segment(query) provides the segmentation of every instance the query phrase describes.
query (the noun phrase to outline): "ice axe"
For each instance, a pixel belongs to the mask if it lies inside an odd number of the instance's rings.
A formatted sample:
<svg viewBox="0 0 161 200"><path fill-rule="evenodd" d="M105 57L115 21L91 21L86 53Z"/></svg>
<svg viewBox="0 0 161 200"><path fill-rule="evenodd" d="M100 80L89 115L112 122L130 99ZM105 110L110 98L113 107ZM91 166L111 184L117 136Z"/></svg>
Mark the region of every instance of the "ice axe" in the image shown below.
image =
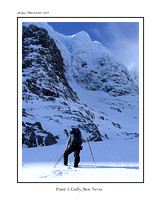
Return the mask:
<svg viewBox="0 0 161 200"><path fill-rule="evenodd" d="M94 163L95 165L95 162L93 154L90 146L89 140L88 136L86 139L88 143L89 147L92 157Z"/></svg>

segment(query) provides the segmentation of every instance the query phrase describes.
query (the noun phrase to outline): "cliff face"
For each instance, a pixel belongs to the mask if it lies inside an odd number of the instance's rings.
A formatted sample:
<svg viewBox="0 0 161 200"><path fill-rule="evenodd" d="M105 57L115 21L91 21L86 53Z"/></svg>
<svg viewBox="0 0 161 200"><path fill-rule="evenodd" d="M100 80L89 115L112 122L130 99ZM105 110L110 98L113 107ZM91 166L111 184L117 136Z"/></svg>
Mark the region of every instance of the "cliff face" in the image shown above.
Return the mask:
<svg viewBox="0 0 161 200"><path fill-rule="evenodd" d="M99 43L98 42L94 42L90 39L89 35L85 32L79 32L74 38L71 47L72 63L73 75L77 83L81 85L84 88L90 90L102 90L114 96L119 96L127 94L136 93L138 92L138 87L136 86L127 69L123 64L119 62L113 57L109 54L108 50Z"/></svg>
<svg viewBox="0 0 161 200"><path fill-rule="evenodd" d="M59 50L56 45L54 41L48 34L47 30L38 27L34 25L30 25L29 27L23 26L22 45L22 58L23 80L23 100L27 100L35 98L37 99L40 98L48 100L53 100L61 96L67 99L71 99L76 102L77 96L76 94L69 85L64 73L65 71L63 65L63 59Z"/></svg>
<svg viewBox="0 0 161 200"><path fill-rule="evenodd" d="M24 147L31 147L55 144L58 142L66 142L66 138L72 126L78 126L82 132L84 139L87 135L93 141L100 141L108 138L107 133L110 129L113 134L113 128L120 131L125 132L119 122L120 115L128 104L135 109L134 114L137 120L137 105L125 101L126 95L130 95L138 97L138 88L131 77L126 67L109 54L107 49L97 42L92 41L86 32L81 32L71 37L57 33L45 23L33 24L24 24L22 34L22 97L23 105L22 113L23 117L22 130L23 135L22 142ZM103 108L100 106L96 108L97 104L93 106L92 101L99 105L104 104ZM91 99L91 101L84 101L84 99ZM115 112L115 114L111 116L108 114ZM96 92L94 97L92 92ZM99 95L103 94L104 98Z"/></svg>

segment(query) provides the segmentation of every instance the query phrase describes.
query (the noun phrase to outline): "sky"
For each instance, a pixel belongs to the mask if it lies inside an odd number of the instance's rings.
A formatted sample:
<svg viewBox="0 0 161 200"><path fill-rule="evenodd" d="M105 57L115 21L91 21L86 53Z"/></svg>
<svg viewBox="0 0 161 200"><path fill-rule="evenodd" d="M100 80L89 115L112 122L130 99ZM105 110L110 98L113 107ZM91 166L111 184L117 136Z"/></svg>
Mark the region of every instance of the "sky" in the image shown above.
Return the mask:
<svg viewBox="0 0 161 200"><path fill-rule="evenodd" d="M49 22L48 24L52 26L54 30L65 35L73 35L81 31L86 31L90 36L93 41L99 41L103 46L107 47L112 54L114 56L119 60L131 71L139 71L139 23L137 22Z"/></svg>

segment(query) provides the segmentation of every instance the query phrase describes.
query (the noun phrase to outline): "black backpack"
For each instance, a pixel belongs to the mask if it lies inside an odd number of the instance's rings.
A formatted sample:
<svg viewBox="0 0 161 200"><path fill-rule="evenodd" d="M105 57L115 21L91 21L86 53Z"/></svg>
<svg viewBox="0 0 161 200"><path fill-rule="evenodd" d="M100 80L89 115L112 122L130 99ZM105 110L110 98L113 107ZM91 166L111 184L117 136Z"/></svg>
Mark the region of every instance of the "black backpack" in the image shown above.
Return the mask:
<svg viewBox="0 0 161 200"><path fill-rule="evenodd" d="M77 128L73 128L71 132L70 131L71 137L71 145L76 145L80 146L82 143L81 137L81 133L79 129Z"/></svg>

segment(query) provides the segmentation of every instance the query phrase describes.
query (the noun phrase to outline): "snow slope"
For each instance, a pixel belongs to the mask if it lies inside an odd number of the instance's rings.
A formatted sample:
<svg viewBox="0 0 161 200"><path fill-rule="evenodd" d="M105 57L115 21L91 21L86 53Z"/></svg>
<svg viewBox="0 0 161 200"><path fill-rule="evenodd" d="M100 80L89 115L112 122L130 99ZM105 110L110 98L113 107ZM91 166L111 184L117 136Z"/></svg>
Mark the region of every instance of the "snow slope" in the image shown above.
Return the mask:
<svg viewBox="0 0 161 200"><path fill-rule="evenodd" d="M137 182L142 181L141 169L139 169L138 152L138 141L133 142L125 141L103 141L105 142L90 143L94 156L96 164L94 164L87 142L83 144L83 149L80 154L81 156L81 161L78 168L73 168L74 157L73 152L69 157L69 166L63 166L63 159L54 167L64 151L65 145L58 144L45 147L39 147L35 148L23 149L23 155L22 169L20 179L20 181L25 182L29 182L33 181L40 182Z"/></svg>
<svg viewBox="0 0 161 200"><path fill-rule="evenodd" d="M74 157L73 153L69 157L69 167L63 166L63 158L54 169L54 166L64 152L67 137L62 135L59 143L49 146L33 148L22 148L22 165L20 181L25 182L33 182L31 181L40 182L142 182L142 172L141 163L139 166L139 142L138 135L133 134L138 132L138 109L136 101L139 98L135 96L124 96L121 101L120 98L112 97L101 91L97 91L89 92L73 82L70 82L71 87L76 91L79 98L83 104L87 104L91 109L95 117L95 123L99 123L101 134L103 135L107 134L109 139L105 138L103 142L92 142L90 143L94 156L96 164L93 163L92 157L87 143L83 143L83 149L80 154L81 156L81 161L78 169L73 167ZM46 113L46 122L43 118L44 112L43 102L39 102L36 107L34 107L36 113L39 109L39 120L47 130L52 131L52 127L50 123L47 119L53 112L50 108L51 105L45 104L49 109L48 113ZM63 124L56 124L58 132L62 132L65 127L69 130L73 122L67 119L63 119ZM113 125L112 122L119 122L121 129ZM82 132L84 138L86 138L89 134ZM129 118L129 123L123 119ZM72 103L70 107L74 109L74 105ZM122 102L124 102L124 108L122 108ZM115 109L111 110L111 104ZM104 120L100 119L100 116L104 117ZM122 111L118 113L117 108ZM56 112L53 114L61 114ZM128 130L130 134L126 134Z"/></svg>
<svg viewBox="0 0 161 200"><path fill-rule="evenodd" d="M102 91L89 91L84 89L74 82L69 82L71 86L76 92L78 96L78 97L82 103L89 106L94 114L94 122L99 125L99 129L102 135L103 135L107 134L110 139L129 139L126 134L125 132L134 133L136 133L136 135L130 134L128 135L132 138L134 135L138 138L139 128L139 109L138 105L139 101L139 97L138 95L132 96L134 95L127 95L119 97L113 97L106 93Z"/></svg>

